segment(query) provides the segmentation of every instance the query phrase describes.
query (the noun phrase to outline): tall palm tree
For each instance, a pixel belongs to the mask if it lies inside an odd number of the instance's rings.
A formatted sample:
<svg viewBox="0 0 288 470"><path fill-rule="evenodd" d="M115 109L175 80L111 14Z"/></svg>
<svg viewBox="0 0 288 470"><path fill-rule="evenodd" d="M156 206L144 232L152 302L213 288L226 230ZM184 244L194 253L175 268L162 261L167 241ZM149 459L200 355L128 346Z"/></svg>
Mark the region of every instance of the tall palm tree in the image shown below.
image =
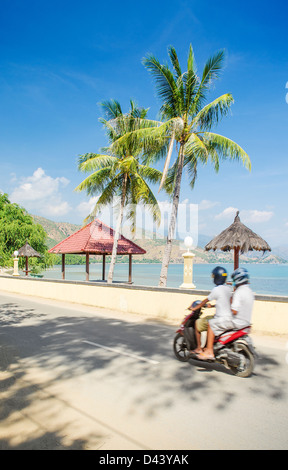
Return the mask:
<svg viewBox="0 0 288 470"><path fill-rule="evenodd" d="M157 201L148 183L156 183L160 181L162 172L140 162L142 151L136 141L122 146L116 154L112 152L110 147L106 147L101 154L88 153L79 157L78 169L82 172L93 172L77 186L76 191L86 190L89 195L101 194L93 210L86 220L93 219L104 206L112 204L115 197L120 198L119 211L114 237L112 253L107 282L112 283L117 254L118 241L120 236L124 213L124 209L127 205L127 217L131 222L132 231L135 231L136 205L142 202L152 213L153 220L159 223L161 215ZM130 113L123 114L119 101L114 100L102 102L105 118L100 119L106 130L110 144L126 134L149 124L149 121L145 119L148 110L137 107L134 102L130 100Z"/></svg>
<svg viewBox="0 0 288 470"><path fill-rule="evenodd" d="M239 145L224 136L211 132L211 130L223 116L227 115L230 107L234 100L230 93L224 94L206 105L207 95L214 81L218 78L224 62L224 50L219 51L206 61L201 77L197 72L192 46L190 44L186 71L182 72L176 50L172 47L167 48L172 68L167 65L163 65L151 54L143 59L143 63L155 79L156 88L162 104L160 110L161 122L156 123L154 127L149 127L126 134L114 144L116 148L128 141L141 140L146 158L146 162L151 162L151 155L157 159L165 151L167 156L164 167L160 188L166 183L166 190L170 183L172 198L172 206L167 239L159 282L159 286L166 286L169 263L176 224L183 168L187 166L191 187L193 187L197 176L197 167L199 163L204 164L210 160L217 172L220 160L227 158L240 161L249 169L251 165L249 157ZM173 149L176 145L176 156L173 166L169 169Z"/></svg>

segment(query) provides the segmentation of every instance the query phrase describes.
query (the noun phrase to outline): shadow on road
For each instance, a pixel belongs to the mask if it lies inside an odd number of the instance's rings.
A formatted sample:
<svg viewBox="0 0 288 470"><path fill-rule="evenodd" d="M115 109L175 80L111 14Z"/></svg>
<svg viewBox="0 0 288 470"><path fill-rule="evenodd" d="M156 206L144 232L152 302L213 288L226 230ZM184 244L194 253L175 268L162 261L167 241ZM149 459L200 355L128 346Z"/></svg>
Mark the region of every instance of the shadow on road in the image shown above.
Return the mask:
<svg viewBox="0 0 288 470"><path fill-rule="evenodd" d="M231 376L231 391L222 387L223 375L227 375L227 371L220 365L204 365L191 361L182 364L174 358L172 344L175 328L162 324L142 321L138 323L100 316L91 317L79 312L79 316L69 315L69 310L59 309L59 316L51 318L40 308L25 307L17 302L0 304L0 391L3 398L0 410L0 423L12 422L16 429L17 420L31 409L45 387L46 391L52 383L80 378L84 375L90 374L101 383L106 382L115 388L115 396L121 399L120 395L125 389L124 377L128 384L135 384L131 399L138 411L147 418L157 415L160 409L171 407L175 401L183 399L196 403L205 395L208 401L215 385L219 395L217 406L219 410L227 408L236 402L241 392L237 389L236 381L246 381L245 387L253 394L261 394L276 400L286 400L287 382L281 379L275 380L275 371L279 366L278 362L270 355L261 354L257 361L257 371L250 379L241 379ZM84 439L76 438L73 442L65 443L64 435L71 424L68 419L64 427L50 432L38 424L38 436L28 434L25 440L19 444L16 439L0 437L0 449L86 449L88 444ZM35 368L49 370L51 374L51 383L31 383L27 377L25 367L28 362ZM133 359L88 345L84 340L160 362L155 365L143 362L139 365ZM157 395L153 394L153 383L158 382ZM103 438L104 433L93 437L96 443ZM58 403L59 408L70 405ZM46 396L45 400L57 398ZM122 384L118 388L118 380Z"/></svg>

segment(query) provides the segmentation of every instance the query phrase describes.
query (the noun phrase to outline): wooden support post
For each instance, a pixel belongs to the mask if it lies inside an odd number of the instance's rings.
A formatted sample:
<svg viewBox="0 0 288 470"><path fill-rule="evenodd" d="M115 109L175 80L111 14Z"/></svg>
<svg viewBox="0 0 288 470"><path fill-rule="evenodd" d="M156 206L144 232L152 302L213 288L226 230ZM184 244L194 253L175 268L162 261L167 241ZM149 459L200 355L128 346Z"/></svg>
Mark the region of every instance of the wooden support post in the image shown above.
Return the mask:
<svg viewBox="0 0 288 470"><path fill-rule="evenodd" d="M239 265L239 253L240 249L239 247L235 247L234 250L234 270L238 269Z"/></svg>
<svg viewBox="0 0 288 470"><path fill-rule="evenodd" d="M102 270L102 280L105 281L105 259L106 255L104 254L103 253L103 257Z"/></svg>
<svg viewBox="0 0 288 470"><path fill-rule="evenodd" d="M128 282L131 283L132 283L132 254L129 254L129 275Z"/></svg>
<svg viewBox="0 0 288 470"><path fill-rule="evenodd" d="M65 254L62 254L62 278L64 281L65 277Z"/></svg>
<svg viewBox="0 0 288 470"><path fill-rule="evenodd" d="M89 281L89 253L86 253L86 281Z"/></svg>

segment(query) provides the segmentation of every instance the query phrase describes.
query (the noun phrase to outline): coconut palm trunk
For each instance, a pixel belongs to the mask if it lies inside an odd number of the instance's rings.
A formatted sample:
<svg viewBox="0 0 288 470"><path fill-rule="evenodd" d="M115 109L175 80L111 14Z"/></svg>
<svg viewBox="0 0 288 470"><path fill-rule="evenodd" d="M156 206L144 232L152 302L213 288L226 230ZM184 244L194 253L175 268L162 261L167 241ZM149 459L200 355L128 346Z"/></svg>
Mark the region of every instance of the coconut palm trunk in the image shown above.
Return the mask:
<svg viewBox="0 0 288 470"><path fill-rule="evenodd" d="M169 226L167 239L162 262L162 266L160 275L159 284L160 287L166 287L167 281L168 272L168 268L171 256L172 244L175 232L180 194L181 182L183 170L184 160L184 144L181 144L179 152L179 160L176 177L171 213Z"/></svg>
<svg viewBox="0 0 288 470"><path fill-rule="evenodd" d="M145 66L153 76L161 103L160 113L163 124L156 129L146 131L145 146L153 151L154 144L156 159L164 155L158 150L157 141L167 148L168 138L170 142L168 153L163 172L162 185L169 190L170 185L173 196L173 201L166 247L164 253L160 277L159 286L166 286L168 269L171 254L173 237L175 232L183 167L187 168L190 181L190 187L193 188L196 180L198 164L206 164L209 160L218 172L220 160L230 159L242 161L246 168L250 169L251 164L248 156L240 146L228 138L210 131L228 113L233 100L231 93L227 93L206 104L207 94L211 90L214 81L218 78L223 67L225 54L223 50L219 51L206 61L201 77L198 74L192 46L190 45L187 63L187 69L183 74L175 48L170 46L168 50L172 68L165 64L161 64L158 59L149 53L143 60ZM178 158L168 171L171 154L171 148L174 138L179 147Z"/></svg>
<svg viewBox="0 0 288 470"><path fill-rule="evenodd" d="M124 212L125 201L126 197L127 179L127 174L125 174L124 177L123 183L122 194L120 204L120 208L118 217L117 222L116 229L114 232L114 237L112 253L110 265L107 279L107 283L110 284L113 282L113 278L116 261L117 255L118 243L121 231L122 224Z"/></svg>
<svg viewBox="0 0 288 470"><path fill-rule="evenodd" d="M159 225L161 217L161 212L157 200L148 183L159 183L162 176L161 172L145 163L141 162L143 154L142 146L135 140L124 139L137 129L144 131L146 127L154 127L156 122L145 119L148 110L136 106L134 102L130 101L130 112L123 114L119 101L111 100L102 103L105 119L100 119L106 130L110 145L99 154L89 153L80 156L78 167L80 171L92 173L77 186L76 191L86 190L89 195L100 195L92 211L85 221L93 219L106 206L112 204L115 197L120 197L120 207L115 231L107 282L112 284L115 265L117 257L118 246L124 214L124 208L127 208L126 215L127 219L131 224L132 232L136 231L136 206L141 203L148 208L155 222Z"/></svg>

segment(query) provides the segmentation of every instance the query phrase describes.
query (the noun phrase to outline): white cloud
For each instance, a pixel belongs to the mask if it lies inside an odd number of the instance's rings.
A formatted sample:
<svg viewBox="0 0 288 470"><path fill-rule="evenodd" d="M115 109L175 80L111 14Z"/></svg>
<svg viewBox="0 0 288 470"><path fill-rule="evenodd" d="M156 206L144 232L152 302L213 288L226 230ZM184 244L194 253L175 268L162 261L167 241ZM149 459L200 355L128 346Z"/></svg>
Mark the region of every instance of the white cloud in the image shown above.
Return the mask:
<svg viewBox="0 0 288 470"><path fill-rule="evenodd" d="M219 204L219 202L215 201L206 200L202 200L198 205L198 206L200 210L207 210L212 208Z"/></svg>
<svg viewBox="0 0 288 470"><path fill-rule="evenodd" d="M238 209L233 207L229 207L225 209L220 213L215 216L215 219L219 220L220 219L225 219L230 218L230 219L235 217L238 210Z"/></svg>
<svg viewBox="0 0 288 470"><path fill-rule="evenodd" d="M117 211L115 207L116 199L112 204L108 206L104 206L100 212L96 214L96 217L100 219L104 223L110 226L115 226L117 219ZM82 221L90 215L96 204L100 196L89 197L89 200L81 202L77 205L76 210L77 214L81 217Z"/></svg>
<svg viewBox="0 0 288 470"><path fill-rule="evenodd" d="M64 177L58 177L54 178L46 174L44 170L39 167L31 176L23 177L19 180L15 179L19 184L14 189L10 196L11 201L20 204L27 210L32 213L46 217L55 216L59 216L67 214L72 209L67 201L63 201L61 191L64 188L69 184L69 180Z"/></svg>
<svg viewBox="0 0 288 470"><path fill-rule="evenodd" d="M254 209L255 210L244 210L239 212L240 220L244 223L262 223L267 222L273 217L274 213L271 211L262 211ZM227 219L231 219L231 223L232 223L236 214L238 209L234 207L228 207L214 217L216 220Z"/></svg>
<svg viewBox="0 0 288 470"><path fill-rule="evenodd" d="M71 208L68 202L64 201L62 202L58 201L57 204L48 204L48 202L45 206L45 213L48 215L53 217L54 216L58 217L59 216L66 215L71 209Z"/></svg>
<svg viewBox="0 0 288 470"><path fill-rule="evenodd" d="M76 210L79 215L84 218L88 216L90 214L96 203L99 198L99 196L95 196L97 197L91 197L88 201L84 201L78 204L76 208Z"/></svg>
<svg viewBox="0 0 288 470"><path fill-rule="evenodd" d="M274 213L271 211L248 210L247 210L245 210L241 212L241 221L243 218L243 222L248 223L258 223L267 222L273 217Z"/></svg>

